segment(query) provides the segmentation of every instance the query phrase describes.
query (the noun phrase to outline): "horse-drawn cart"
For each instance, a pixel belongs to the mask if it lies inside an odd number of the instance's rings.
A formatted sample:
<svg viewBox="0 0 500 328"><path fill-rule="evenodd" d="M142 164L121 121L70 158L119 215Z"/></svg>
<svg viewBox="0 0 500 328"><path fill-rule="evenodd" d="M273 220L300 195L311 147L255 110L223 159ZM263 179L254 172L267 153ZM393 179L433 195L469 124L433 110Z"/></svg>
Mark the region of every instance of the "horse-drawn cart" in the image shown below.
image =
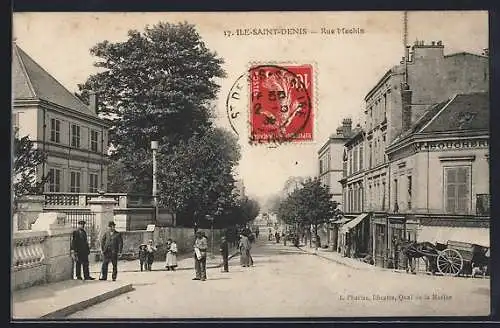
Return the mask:
<svg viewBox="0 0 500 328"><path fill-rule="evenodd" d="M473 261L475 265L483 264L487 265L487 259L486 254L488 250L488 247L475 244L457 241L448 241L447 245L436 243L436 248L439 252L437 256L437 268L441 274L447 275L456 276L462 273L465 274L472 274Z"/></svg>
<svg viewBox="0 0 500 328"><path fill-rule="evenodd" d="M489 247L466 242L449 240L446 244L436 242L435 245L429 242L415 242L407 244L407 246L403 248L405 253L408 258L418 258L425 257L434 274L437 270L441 274L450 276L467 275L472 275L473 267L477 267L485 271L489 272ZM412 267L412 272L415 270Z"/></svg>

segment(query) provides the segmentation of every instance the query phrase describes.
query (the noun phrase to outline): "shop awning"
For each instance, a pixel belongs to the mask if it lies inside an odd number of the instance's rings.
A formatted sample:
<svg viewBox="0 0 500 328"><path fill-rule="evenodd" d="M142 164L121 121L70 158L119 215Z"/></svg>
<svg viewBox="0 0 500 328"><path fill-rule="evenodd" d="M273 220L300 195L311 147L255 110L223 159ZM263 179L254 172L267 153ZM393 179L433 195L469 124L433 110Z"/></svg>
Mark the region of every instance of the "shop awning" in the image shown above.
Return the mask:
<svg viewBox="0 0 500 328"><path fill-rule="evenodd" d="M489 228L456 227L428 226L424 226L418 231L417 238L418 243L426 241L433 243L439 242L437 243L447 244L448 241L455 241L468 243L488 247L490 246L490 232Z"/></svg>
<svg viewBox="0 0 500 328"><path fill-rule="evenodd" d="M342 226L341 231L342 233L346 233L347 232L354 227L359 224L362 220L368 216L368 213L364 213L362 214L361 214L349 222Z"/></svg>

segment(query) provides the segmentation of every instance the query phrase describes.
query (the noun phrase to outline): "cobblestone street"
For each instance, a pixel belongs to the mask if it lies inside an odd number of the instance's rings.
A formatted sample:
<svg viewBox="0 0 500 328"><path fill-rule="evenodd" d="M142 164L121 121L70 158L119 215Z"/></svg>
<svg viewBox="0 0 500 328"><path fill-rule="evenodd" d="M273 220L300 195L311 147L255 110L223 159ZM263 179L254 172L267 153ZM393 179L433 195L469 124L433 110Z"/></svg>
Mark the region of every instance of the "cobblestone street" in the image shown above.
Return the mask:
<svg viewBox="0 0 500 328"><path fill-rule="evenodd" d="M468 316L489 315L489 301L490 283L489 279L456 278L406 274L374 269L363 270L336 263L324 258L308 254L294 247L259 240L253 249L254 267L243 268L238 265L238 256L230 261L230 273L223 273L218 269L207 269L208 278L207 282L191 281L194 273L189 270L173 272L160 271L146 272L124 272L119 275L121 281L128 280L133 284L135 290L71 315L71 319L112 318L185 318L190 317L207 318L266 317L328 317L453 315Z"/></svg>

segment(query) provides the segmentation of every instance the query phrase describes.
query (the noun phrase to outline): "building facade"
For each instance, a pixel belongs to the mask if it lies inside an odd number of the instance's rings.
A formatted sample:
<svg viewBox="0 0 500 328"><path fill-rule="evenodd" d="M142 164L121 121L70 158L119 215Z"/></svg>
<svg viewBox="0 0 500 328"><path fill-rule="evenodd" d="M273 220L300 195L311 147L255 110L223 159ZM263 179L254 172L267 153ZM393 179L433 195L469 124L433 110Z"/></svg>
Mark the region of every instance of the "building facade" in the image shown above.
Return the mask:
<svg viewBox="0 0 500 328"><path fill-rule="evenodd" d="M395 248L392 242L397 231L401 231L405 239L413 240L417 239L419 222L413 214L426 213L434 209L436 215L438 211L432 204L421 203L421 192L416 192L421 189L422 175L413 168L426 164L420 160L412 167L407 163L393 163L395 157L391 151L391 159L387 151L395 143L432 115L436 107L448 103L455 95L479 92L488 92L489 85L488 60L486 56L464 53L444 55L444 45L440 42L425 44L418 40L407 52L401 63L388 70L372 89L365 95L365 120L362 133L356 135L345 144L344 165L348 166L348 173L342 180L344 204L348 204L346 217L360 217L363 213L370 223L369 234L363 233L362 241L353 239L352 243L367 245L359 253L372 255L377 265L387 266L394 265L394 256ZM366 220L361 220L359 228L351 227L352 236L359 230L366 232ZM427 132L436 137L441 137L442 131ZM360 161L360 148L364 153ZM433 196L432 201L442 200ZM395 227L393 233L390 227Z"/></svg>
<svg viewBox="0 0 500 328"><path fill-rule="evenodd" d="M63 86L14 43L13 47L12 68L13 97L12 118L13 128L18 137L28 136L38 149L42 149L47 155L47 160L37 171L38 178L48 175L49 180L45 187L46 192L94 193L100 190L106 190L107 183L108 149L108 133L109 125L97 116L97 99L95 94L91 95L89 107Z"/></svg>
<svg viewBox="0 0 500 328"><path fill-rule="evenodd" d="M349 139L356 130L357 129L352 129L352 121L349 117L342 120L342 126L338 127L335 134L332 134L322 146L318 152L318 176L323 186L327 186L332 195L332 199L339 204L338 208L341 209L345 207L342 196L342 186L339 182L343 177L345 168L343 164L343 150L345 142Z"/></svg>

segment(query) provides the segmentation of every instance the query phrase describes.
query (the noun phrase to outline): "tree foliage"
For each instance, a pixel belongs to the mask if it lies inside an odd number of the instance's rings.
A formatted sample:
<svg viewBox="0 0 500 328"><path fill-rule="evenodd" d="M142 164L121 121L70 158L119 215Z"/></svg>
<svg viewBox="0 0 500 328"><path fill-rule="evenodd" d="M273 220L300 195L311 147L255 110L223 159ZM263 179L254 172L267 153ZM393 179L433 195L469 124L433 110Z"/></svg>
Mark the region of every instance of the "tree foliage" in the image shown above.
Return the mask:
<svg viewBox="0 0 500 328"><path fill-rule="evenodd" d="M34 147L34 144L27 135L19 139L16 135L14 138L14 165L13 169L14 181L14 194L15 198L25 195L39 194L43 193L43 187L48 180L48 176L44 176L40 179L37 179L37 168L46 161L46 154L41 150Z"/></svg>
<svg viewBox="0 0 500 328"><path fill-rule="evenodd" d="M110 133L110 142L116 149L113 160L120 160L124 170L133 178L133 192L148 193L152 190L150 140L157 140L161 144L173 147L181 142L186 142L195 133L201 133L211 127L212 103L220 89L215 79L226 76L222 68L223 60L207 48L193 25L186 23L172 24L161 22L151 27L147 26L143 32L132 30L128 32L128 38L122 42L101 41L91 49L91 54L99 58L95 65L102 71L89 77L85 83L80 85L77 95L87 103L90 89L99 95L98 109L100 113L109 119L112 126Z"/></svg>
<svg viewBox="0 0 500 328"><path fill-rule="evenodd" d="M237 206L241 209L242 219L242 223L246 223L252 221L257 217L260 212L260 206L258 201L252 198L244 197L243 198L237 201Z"/></svg>
<svg viewBox="0 0 500 328"><path fill-rule="evenodd" d="M160 204L186 216L194 218L194 223L199 223L207 215L222 215L218 212L235 208L234 181L232 171L240 158L240 153L236 138L225 130L215 128L206 131L202 134L196 133L186 141L181 141L176 145L170 147L166 145L160 148L159 157L161 164L158 169L159 193Z"/></svg>
<svg viewBox="0 0 500 328"><path fill-rule="evenodd" d="M289 225L298 226L304 226L313 225L316 233L318 225L328 222L336 213L337 203L331 199L331 195L326 187L322 186L318 178L305 180L301 188L296 189L281 202L278 211L278 218Z"/></svg>

